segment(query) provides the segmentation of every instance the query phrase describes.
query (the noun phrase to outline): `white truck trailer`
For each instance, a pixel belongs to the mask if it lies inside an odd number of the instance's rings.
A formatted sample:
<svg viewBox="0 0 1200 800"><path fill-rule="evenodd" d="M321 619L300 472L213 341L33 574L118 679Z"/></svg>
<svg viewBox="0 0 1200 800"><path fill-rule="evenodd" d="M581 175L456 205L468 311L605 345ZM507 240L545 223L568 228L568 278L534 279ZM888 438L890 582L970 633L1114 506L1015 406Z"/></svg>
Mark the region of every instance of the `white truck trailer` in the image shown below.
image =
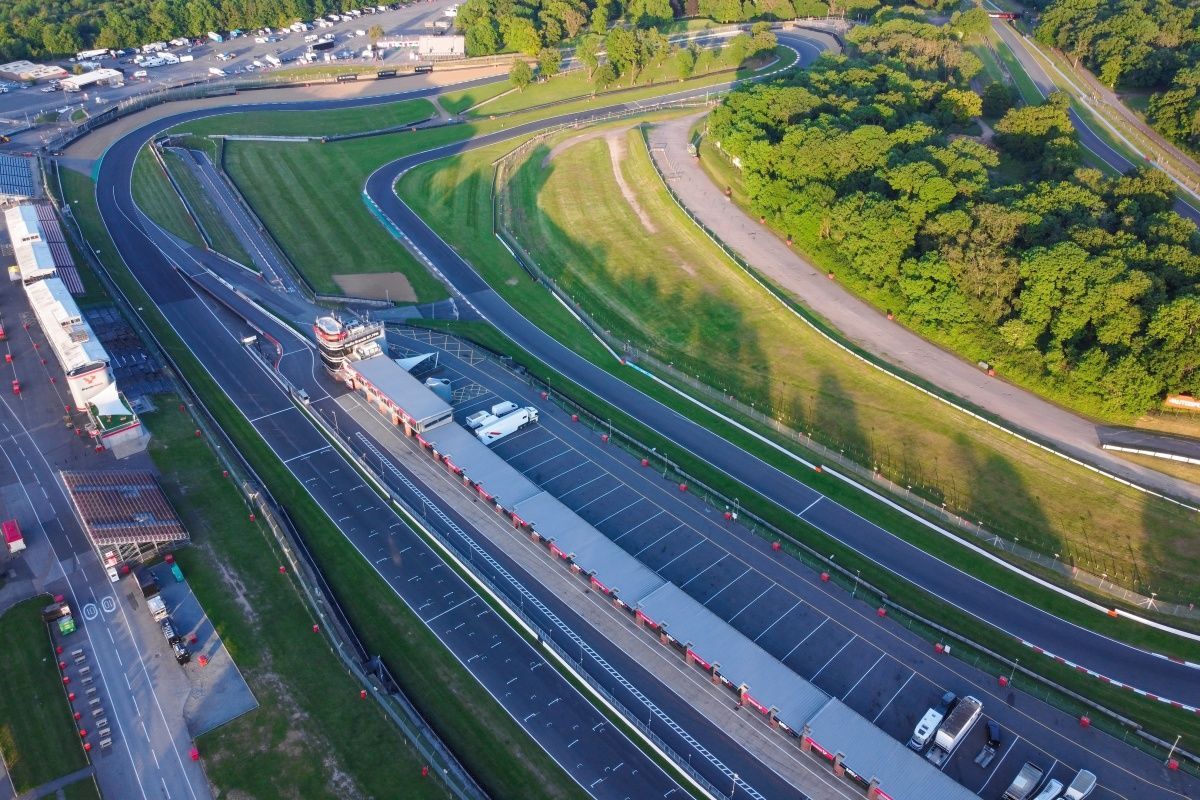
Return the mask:
<svg viewBox="0 0 1200 800"><path fill-rule="evenodd" d="M538 420L538 410L532 407L525 407L509 413L493 422L482 425L475 432L480 441L489 446L501 440L509 435Z"/></svg>
<svg viewBox="0 0 1200 800"><path fill-rule="evenodd" d="M926 756L927 760L939 767L943 766L982 715L982 703L974 697L968 696L961 699L958 704L948 715L935 735L933 745Z"/></svg>

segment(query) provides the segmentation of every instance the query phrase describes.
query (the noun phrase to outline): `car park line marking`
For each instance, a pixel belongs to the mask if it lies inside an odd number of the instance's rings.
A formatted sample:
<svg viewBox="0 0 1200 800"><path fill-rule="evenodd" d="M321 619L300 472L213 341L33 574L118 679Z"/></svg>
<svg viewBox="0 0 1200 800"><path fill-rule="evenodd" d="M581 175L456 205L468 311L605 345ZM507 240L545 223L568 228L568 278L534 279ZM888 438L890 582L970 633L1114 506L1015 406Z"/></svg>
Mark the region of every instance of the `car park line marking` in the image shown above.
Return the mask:
<svg viewBox="0 0 1200 800"><path fill-rule="evenodd" d="M870 668L862 673L862 676L843 695L841 699L844 701L848 695L854 691L857 687L874 668L882 661L886 654L881 652L880 657L874 662Z"/></svg>
<svg viewBox="0 0 1200 800"><path fill-rule="evenodd" d="M857 635L852 635L851 641L849 640L836 652L829 659L809 680L810 682L815 680L818 675L843 652L845 648L857 638Z"/></svg>
<svg viewBox="0 0 1200 800"><path fill-rule="evenodd" d="M619 490L623 484L618 483L618 485L578 507L574 509L575 513L578 514L582 509L603 498Z"/></svg>
<svg viewBox="0 0 1200 800"><path fill-rule="evenodd" d="M765 590L758 596L749 602L740 610L729 618L728 622L729 624L752 605L759 600L776 585L773 581Z"/></svg>
<svg viewBox="0 0 1200 800"><path fill-rule="evenodd" d="M588 462L585 461L575 465L552 477L544 480L543 484L559 479L570 472L581 467L585 466Z"/></svg>
<svg viewBox="0 0 1200 800"><path fill-rule="evenodd" d="M651 542L634 554L633 555L635 559L648 549L657 544L683 526L682 522L681 524L670 530L665 533L657 539Z"/></svg>
<svg viewBox="0 0 1200 800"><path fill-rule="evenodd" d="M660 509L657 513L643 520L618 536L611 539L614 543L643 525L666 513L664 510Z"/></svg>
<svg viewBox="0 0 1200 800"><path fill-rule="evenodd" d="M915 670L912 673L896 691L886 704L884 704L874 718L871 720L873 724L882 716L884 712L899 695L908 684L917 674Z"/></svg>
<svg viewBox="0 0 1200 800"><path fill-rule="evenodd" d="M662 565L659 569L660 573L677 560L701 545L702 541L698 541L686 550L680 553L669 561Z"/></svg>
<svg viewBox="0 0 1200 800"><path fill-rule="evenodd" d="M510 454L505 460L519 458L524 455L547 445L554 443L555 438L553 437L538 442L525 449ZM530 469L571 451L568 449L551 456L543 461L533 465Z"/></svg>
<svg viewBox="0 0 1200 800"><path fill-rule="evenodd" d="M755 643L780 621L786 617L804 602L801 600L795 603L788 611L778 617L759 634L753 640Z"/></svg>
<svg viewBox="0 0 1200 800"><path fill-rule="evenodd" d="M1014 750L1017 743L1021 740L1021 736L1014 736L1008 747L997 762L984 782L976 792L976 794L981 794L994 777L1009 754Z"/></svg>
<svg viewBox="0 0 1200 800"><path fill-rule="evenodd" d="M707 567L698 572L686 581L678 586L682 589L691 582L710 569L718 564L726 558L728 555L727 552Z"/></svg>
<svg viewBox="0 0 1200 800"><path fill-rule="evenodd" d="M747 567L747 569L739 576L728 583L709 598L710 599L701 604L705 606L731 586L751 571L751 568Z"/></svg>
<svg viewBox="0 0 1200 800"><path fill-rule="evenodd" d="M597 527L611 518L627 510L643 500L640 494L633 502L593 524L593 527Z"/></svg>
<svg viewBox="0 0 1200 800"><path fill-rule="evenodd" d="M578 485L558 495L558 499L561 501L567 495L594 482L603 478L608 474L603 472L592 479Z"/></svg>
<svg viewBox="0 0 1200 800"><path fill-rule="evenodd" d="M782 663L789 657L802 645L810 638L828 621L829 617L824 617L819 624L802 639L783 657L779 659Z"/></svg>

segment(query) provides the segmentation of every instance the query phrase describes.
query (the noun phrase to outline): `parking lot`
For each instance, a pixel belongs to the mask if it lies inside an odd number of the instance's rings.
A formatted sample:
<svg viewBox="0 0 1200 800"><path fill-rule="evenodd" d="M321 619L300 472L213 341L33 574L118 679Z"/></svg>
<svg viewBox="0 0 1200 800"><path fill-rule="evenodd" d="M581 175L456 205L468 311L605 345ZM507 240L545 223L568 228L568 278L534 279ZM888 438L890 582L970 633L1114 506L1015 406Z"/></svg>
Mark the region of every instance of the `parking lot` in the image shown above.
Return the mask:
<svg viewBox="0 0 1200 800"><path fill-rule="evenodd" d="M157 89L201 78L210 78L208 68L219 67L233 77L260 70L253 64L270 54L285 57L297 56L306 51L305 32L276 33L277 42L256 42L256 32L248 31L238 38L219 43L206 41L184 47L170 48L175 55L192 55L193 61L149 69L146 79L132 79L133 72L142 69L128 57L101 59L101 67L120 67L127 73L124 87L106 87L79 93L42 93L45 83L25 88L13 82L9 91L0 95L0 134L6 129L4 120L23 121L26 114L33 118L46 111L56 111L84 104L94 110L102 110L105 104L118 101L151 89ZM456 0L426 0L394 9L334 23L329 28L315 28L308 33L333 34L337 43L334 52L352 54L351 58L342 59L337 63L364 64L370 61L359 56L368 40L354 33L379 24L388 37L399 34L418 35L426 32L422 24L428 19L443 19L443 10ZM392 64L407 58L407 50L397 49L386 54L379 64ZM223 53L231 54L230 60L218 60L217 56ZM73 65L64 60L61 65L69 70Z"/></svg>
<svg viewBox="0 0 1200 800"><path fill-rule="evenodd" d="M1198 796L1195 780L1168 773L1148 757L1009 687L1001 690L995 677L931 652L931 646L899 625L877 619L872 609L790 559L790 580L781 580L765 568L767 549L734 534L738 523L724 520L723 509L711 509L618 447L602 443L602 433L591 430L537 395L531 388L459 345L439 350L437 366L416 374L449 379L457 421L503 400L539 407L540 421L491 445L492 450L619 546L697 600L801 676L850 707L899 741L906 742L922 715L946 689L982 699L985 713L944 767L945 773L987 800L998 799L1027 760L1045 769L1044 781L1054 778L1066 785L1081 767L1097 772L1101 783L1092 798ZM994 718L1003 726L1002 744L986 770L973 761L986 741L984 719ZM430 341L390 335L393 356L431 352Z"/></svg>

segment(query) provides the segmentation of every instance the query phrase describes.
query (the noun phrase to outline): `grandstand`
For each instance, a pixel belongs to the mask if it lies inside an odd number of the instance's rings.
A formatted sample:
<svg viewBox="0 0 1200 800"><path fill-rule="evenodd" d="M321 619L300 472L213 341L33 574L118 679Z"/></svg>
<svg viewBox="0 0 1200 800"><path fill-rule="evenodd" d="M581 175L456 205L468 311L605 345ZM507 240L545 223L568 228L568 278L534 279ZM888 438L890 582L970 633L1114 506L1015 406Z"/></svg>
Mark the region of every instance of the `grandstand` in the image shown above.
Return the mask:
<svg viewBox="0 0 1200 800"><path fill-rule="evenodd" d="M34 178L34 164L33 159L5 154L0 154L0 203L4 203L29 199L36 196L36 184Z"/></svg>

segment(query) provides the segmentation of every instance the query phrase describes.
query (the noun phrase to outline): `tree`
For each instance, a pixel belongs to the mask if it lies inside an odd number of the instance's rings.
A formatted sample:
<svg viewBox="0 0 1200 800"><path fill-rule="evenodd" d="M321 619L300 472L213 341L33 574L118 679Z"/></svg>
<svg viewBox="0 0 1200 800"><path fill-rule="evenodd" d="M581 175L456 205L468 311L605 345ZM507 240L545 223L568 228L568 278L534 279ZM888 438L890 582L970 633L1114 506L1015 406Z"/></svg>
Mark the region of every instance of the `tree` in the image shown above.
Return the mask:
<svg viewBox="0 0 1200 800"><path fill-rule="evenodd" d="M592 80L599 62L598 54L600 47L600 38L592 33L584 36L577 45L575 51L575 57L588 69L588 79Z"/></svg>
<svg viewBox="0 0 1200 800"><path fill-rule="evenodd" d="M523 60L519 59L514 61L509 74L509 78L514 87L522 91L533 81L533 74L529 64Z"/></svg>
<svg viewBox="0 0 1200 800"><path fill-rule="evenodd" d="M985 37L992 26L986 10L979 6L976 6L965 12L954 12L951 17L950 25L954 31L968 41Z"/></svg>
<svg viewBox="0 0 1200 800"><path fill-rule="evenodd" d="M606 62L597 69L594 75L593 80L594 90L603 90L614 84L618 77L611 63Z"/></svg>
<svg viewBox="0 0 1200 800"><path fill-rule="evenodd" d="M982 113L982 98L973 91L966 89L951 88L946 90L938 104L937 109L945 123L962 124Z"/></svg>
<svg viewBox="0 0 1200 800"><path fill-rule="evenodd" d="M547 47L542 49L538 55L539 71L541 78L546 79L552 78L559 72L562 60L562 53L556 48Z"/></svg>
<svg viewBox="0 0 1200 800"><path fill-rule="evenodd" d="M608 63L612 65L615 75L619 77L629 73L634 77L640 69L639 52L638 43L634 33L622 28L612 28L606 38L606 47L608 58Z"/></svg>
<svg viewBox="0 0 1200 800"><path fill-rule="evenodd" d="M373 45L385 36L385 32L382 26L378 24L373 24L368 30L368 38Z"/></svg>
<svg viewBox="0 0 1200 800"><path fill-rule="evenodd" d="M479 20L466 28L465 39L466 53L471 56L481 56L492 55L498 52L500 48L500 41L499 32L494 21L489 18Z"/></svg>
<svg viewBox="0 0 1200 800"><path fill-rule="evenodd" d="M983 93L981 108L983 116L989 119L1000 119L1015 103L1015 94L1009 85L1000 81L993 81L986 86Z"/></svg>
<svg viewBox="0 0 1200 800"><path fill-rule="evenodd" d="M694 72L696 61L695 51L689 46L683 46L677 50L674 57L676 73L681 81L688 79Z"/></svg>
<svg viewBox="0 0 1200 800"><path fill-rule="evenodd" d="M506 47L511 50L531 56L536 56L543 46L541 36L531 20L521 17L511 17L505 19L502 24L501 31Z"/></svg>

